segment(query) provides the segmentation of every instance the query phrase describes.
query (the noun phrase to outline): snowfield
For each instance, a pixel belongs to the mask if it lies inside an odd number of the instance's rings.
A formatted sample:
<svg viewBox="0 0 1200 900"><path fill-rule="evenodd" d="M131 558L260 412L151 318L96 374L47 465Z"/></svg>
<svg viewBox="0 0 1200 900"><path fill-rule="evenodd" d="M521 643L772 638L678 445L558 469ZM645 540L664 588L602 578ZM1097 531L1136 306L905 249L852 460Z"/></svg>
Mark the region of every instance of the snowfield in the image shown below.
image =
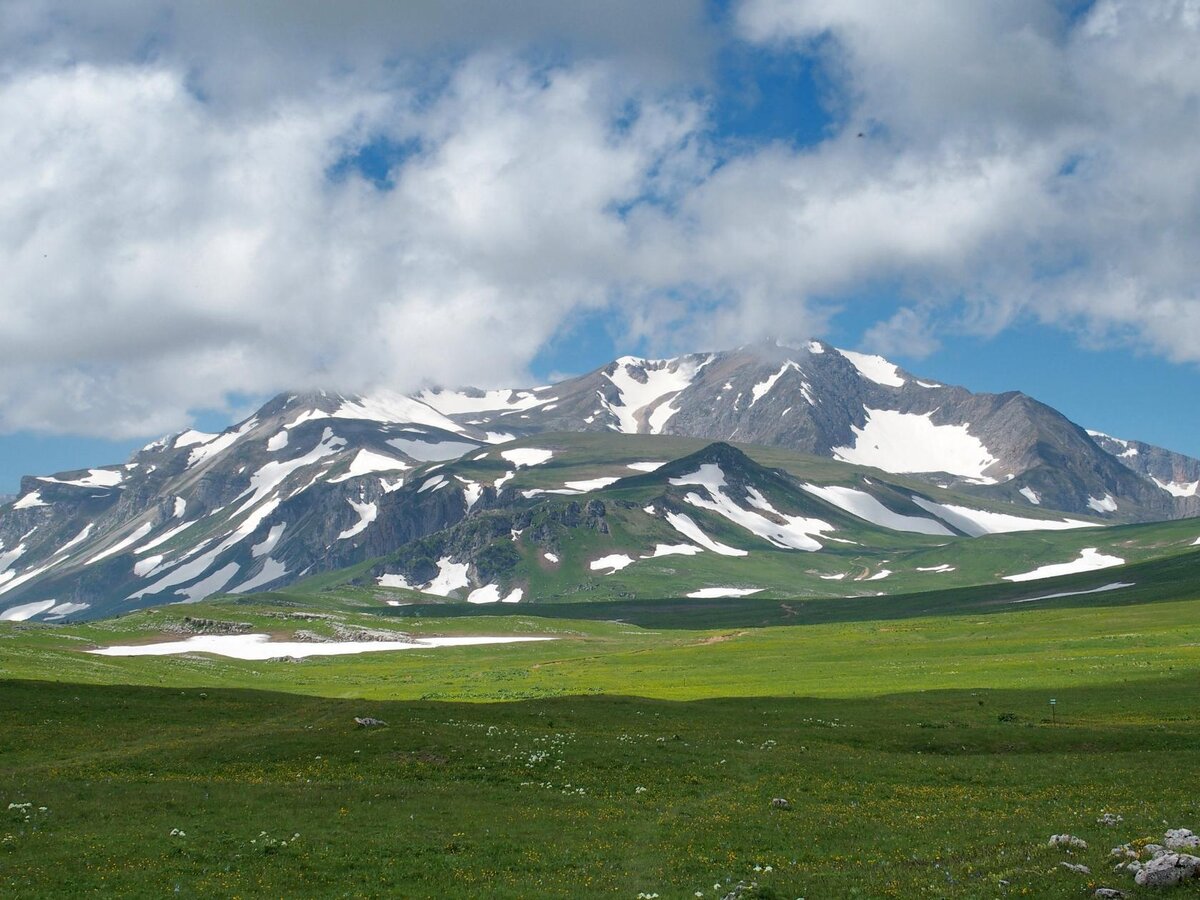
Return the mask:
<svg viewBox="0 0 1200 900"><path fill-rule="evenodd" d="M589 567L592 571L609 570L604 574L610 574L623 569L635 562L633 558L624 554L613 554L590 562Z"/></svg>
<svg viewBox="0 0 1200 900"><path fill-rule="evenodd" d="M785 549L816 551L824 547L811 536L834 530L834 526L819 519L784 515L774 508L754 487L747 490L749 502L760 510L771 514L774 519L738 506L722 489L727 486L724 473L717 464L704 464L693 474L670 479L671 484L677 486L695 485L704 488L711 500L693 492L685 496L685 503L717 513L775 546Z"/></svg>
<svg viewBox="0 0 1200 900"><path fill-rule="evenodd" d="M971 434L965 425L936 425L931 420L932 412L922 415L865 407L866 420L863 427L851 426L856 438L853 446L833 448L834 458L845 462L873 467L894 473L919 473L944 472L984 484L995 484L995 479L983 473L998 461L980 440Z"/></svg>
<svg viewBox="0 0 1200 900"><path fill-rule="evenodd" d="M554 453L550 450L534 448L515 448L499 452L501 457L516 468L543 465L553 458Z"/></svg>
<svg viewBox="0 0 1200 900"><path fill-rule="evenodd" d="M937 516L964 533L973 537L992 534L1044 530L1063 530L1098 527L1097 523L1068 519L1058 520L1029 518L1008 514L991 512L957 505L936 503L913 495L912 501L927 511Z"/></svg>
<svg viewBox="0 0 1200 900"><path fill-rule="evenodd" d="M209 653L242 660L263 661L281 657L303 658L313 656L328 656L393 651L433 649L449 647L555 640L551 637L493 637L489 636L425 638L408 641L351 641L318 643L278 641L272 641L268 634L247 634L243 635L197 635L181 641L169 641L143 645L115 646L86 651L92 654L106 656L154 656L193 653Z"/></svg>
<svg viewBox="0 0 1200 900"><path fill-rule="evenodd" d="M939 522L929 518L903 515L890 510L871 494L857 489L835 485L825 486L802 484L804 490L849 513L873 524L899 531L932 535L953 536L952 532Z"/></svg>
<svg viewBox="0 0 1200 900"><path fill-rule="evenodd" d="M693 519L685 514L667 512L666 517L669 524L683 535L702 547L721 555L730 556L749 556L748 551L732 547L716 541L704 533Z"/></svg>
<svg viewBox="0 0 1200 900"><path fill-rule="evenodd" d="M864 354L845 350L837 349L838 353L851 362L863 377L880 385L891 387L902 387L907 381L900 376L896 366L880 356Z"/></svg>
<svg viewBox="0 0 1200 900"><path fill-rule="evenodd" d="M757 588L712 587L689 592L686 596L693 599L711 599L729 597L740 597L749 596L760 592L765 589Z"/></svg>
<svg viewBox="0 0 1200 900"><path fill-rule="evenodd" d="M670 404L674 397L692 384L696 376L712 358L708 356L698 364L688 359L664 360L647 360L629 356L618 359L613 366L613 373L604 375L618 390L621 399L612 403L600 396L601 405L617 418L618 424L612 428L620 433L633 434L642 433L661 434L664 427L677 410ZM639 370L645 373L644 384L633 373Z"/></svg>
<svg viewBox="0 0 1200 900"><path fill-rule="evenodd" d="M1005 580L1016 582L1028 581L1097 570L1123 565L1125 561L1121 558L1100 553L1097 548L1083 548L1078 559L1065 563L1046 565L1032 571L1010 576L1005 576Z"/></svg>

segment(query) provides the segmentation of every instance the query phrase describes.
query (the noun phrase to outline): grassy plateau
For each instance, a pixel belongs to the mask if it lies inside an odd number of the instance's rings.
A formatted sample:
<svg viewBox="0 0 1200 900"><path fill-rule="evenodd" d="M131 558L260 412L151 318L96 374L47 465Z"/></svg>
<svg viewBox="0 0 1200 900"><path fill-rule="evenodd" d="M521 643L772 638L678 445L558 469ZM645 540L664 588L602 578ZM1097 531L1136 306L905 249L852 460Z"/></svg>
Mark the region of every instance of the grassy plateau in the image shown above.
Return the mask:
<svg viewBox="0 0 1200 900"><path fill-rule="evenodd" d="M1200 552L1042 582L846 600L649 600L472 608L461 605L389 607L363 588L288 592L137 612L118 618L60 626L0 623L0 894L6 896L685 897L1089 897L1097 887L1117 887L1132 896L1200 897L1200 881L1167 890L1137 887L1108 854L1117 844L1160 840L1166 828L1200 827ZM180 638L200 618L274 636L364 627L430 635L517 635L555 638L549 641L249 662L208 654L116 658L87 654L89 648ZM1083 837L1088 849L1051 849L1051 834ZM1118 580L1133 586L1095 594L1078 593ZM387 725L358 727L362 715Z"/></svg>

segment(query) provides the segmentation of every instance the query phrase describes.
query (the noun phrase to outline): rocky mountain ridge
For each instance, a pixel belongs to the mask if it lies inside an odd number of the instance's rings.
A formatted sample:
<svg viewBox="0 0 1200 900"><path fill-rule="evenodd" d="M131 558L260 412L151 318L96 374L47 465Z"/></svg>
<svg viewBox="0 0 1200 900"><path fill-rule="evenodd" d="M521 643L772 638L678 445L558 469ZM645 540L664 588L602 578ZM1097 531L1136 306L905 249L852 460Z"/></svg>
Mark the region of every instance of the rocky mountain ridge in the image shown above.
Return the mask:
<svg viewBox="0 0 1200 900"><path fill-rule="evenodd" d="M20 496L0 509L0 618L58 617L265 589L389 554L485 510L516 507L538 498L514 491L506 482L549 452L509 444L550 433L671 435L783 448L913 477L987 501L1023 507L1034 517L1056 512L1119 521L1166 520L1200 513L1200 462L1144 444L1092 434L1023 394L987 395L920 379L883 360L812 341L796 349L769 344L658 361L625 357L592 372L554 385L524 390L426 390L411 396L388 392L352 397L323 392L275 397L249 418L218 435L189 431L155 441L124 464L22 479ZM438 468L467 458L486 474L438 476ZM585 493L590 482L549 492Z"/></svg>

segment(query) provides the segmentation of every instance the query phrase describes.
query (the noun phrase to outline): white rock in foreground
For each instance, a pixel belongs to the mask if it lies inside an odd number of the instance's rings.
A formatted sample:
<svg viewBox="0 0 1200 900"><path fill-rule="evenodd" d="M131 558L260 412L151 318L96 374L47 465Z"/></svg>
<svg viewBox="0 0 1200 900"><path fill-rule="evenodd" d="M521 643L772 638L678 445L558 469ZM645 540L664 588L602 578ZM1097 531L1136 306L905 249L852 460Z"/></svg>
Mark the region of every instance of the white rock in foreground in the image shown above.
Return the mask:
<svg viewBox="0 0 1200 900"><path fill-rule="evenodd" d="M1189 854L1166 853L1144 864L1134 877L1137 885L1161 887L1172 886L1191 879L1200 878L1200 858Z"/></svg>

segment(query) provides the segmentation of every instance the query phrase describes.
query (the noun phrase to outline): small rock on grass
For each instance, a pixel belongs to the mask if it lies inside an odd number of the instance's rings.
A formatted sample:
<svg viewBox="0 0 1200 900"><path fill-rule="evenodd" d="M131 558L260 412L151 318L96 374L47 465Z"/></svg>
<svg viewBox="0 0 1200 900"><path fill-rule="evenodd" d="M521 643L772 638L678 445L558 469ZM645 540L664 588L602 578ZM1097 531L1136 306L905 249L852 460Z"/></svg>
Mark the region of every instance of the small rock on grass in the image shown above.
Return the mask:
<svg viewBox="0 0 1200 900"><path fill-rule="evenodd" d="M1062 834L1052 835L1047 846L1059 848L1086 850L1088 845L1083 839L1069 834Z"/></svg>
<svg viewBox="0 0 1200 900"><path fill-rule="evenodd" d="M383 727L387 726L387 723L381 720L371 717L355 717L354 720L359 727Z"/></svg>
<svg viewBox="0 0 1200 900"><path fill-rule="evenodd" d="M1093 897L1099 900L1123 900L1129 896L1123 891L1114 888L1100 887L1094 892Z"/></svg>
<svg viewBox="0 0 1200 900"><path fill-rule="evenodd" d="M789 810L793 807L790 801L785 798L778 797L771 800L771 807L776 809Z"/></svg>
<svg viewBox="0 0 1200 900"><path fill-rule="evenodd" d="M1086 865L1067 862L1060 862L1059 866L1078 874L1090 875L1090 869Z"/></svg>

